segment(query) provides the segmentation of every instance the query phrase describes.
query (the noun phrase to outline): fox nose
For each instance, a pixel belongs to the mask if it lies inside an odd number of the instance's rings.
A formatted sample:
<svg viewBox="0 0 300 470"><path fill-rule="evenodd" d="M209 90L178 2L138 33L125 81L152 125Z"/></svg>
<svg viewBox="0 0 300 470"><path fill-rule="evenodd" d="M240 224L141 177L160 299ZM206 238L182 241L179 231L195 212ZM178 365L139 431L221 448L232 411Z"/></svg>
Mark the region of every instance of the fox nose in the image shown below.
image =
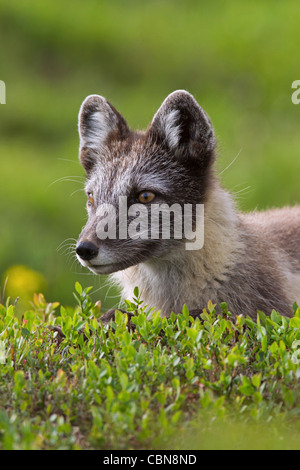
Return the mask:
<svg viewBox="0 0 300 470"><path fill-rule="evenodd" d="M76 248L76 253L84 260L88 261L97 256L98 252L98 248L91 242L81 242Z"/></svg>

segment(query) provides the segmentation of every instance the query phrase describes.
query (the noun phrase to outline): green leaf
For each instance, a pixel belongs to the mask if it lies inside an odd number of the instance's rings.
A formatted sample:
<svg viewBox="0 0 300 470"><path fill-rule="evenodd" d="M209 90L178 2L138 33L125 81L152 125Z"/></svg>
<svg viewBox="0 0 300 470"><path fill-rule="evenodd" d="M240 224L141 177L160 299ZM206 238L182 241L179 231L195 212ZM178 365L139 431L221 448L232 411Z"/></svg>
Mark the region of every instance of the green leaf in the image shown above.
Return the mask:
<svg viewBox="0 0 300 470"><path fill-rule="evenodd" d="M253 394L253 400L256 401L254 402L258 404L259 403L263 400L262 394L257 391L256 390Z"/></svg>
<svg viewBox="0 0 300 470"><path fill-rule="evenodd" d="M64 323L63 328L64 332L66 332L70 330L72 325L72 319L69 315L64 319Z"/></svg>
<svg viewBox="0 0 300 470"><path fill-rule="evenodd" d="M182 414L182 411L178 411L175 413L174 414L171 419L171 422L174 426L178 421L179 419Z"/></svg>
<svg viewBox="0 0 300 470"><path fill-rule="evenodd" d="M279 325L281 324L281 321L282 317L277 311L273 310L272 311L270 316L272 321L273 321Z"/></svg>
<svg viewBox="0 0 300 470"><path fill-rule="evenodd" d="M267 351L267 337L266 335L262 337L261 346L262 351L265 352Z"/></svg>
<svg viewBox="0 0 300 470"><path fill-rule="evenodd" d="M184 317L188 319L189 314L189 310L186 304L184 304L182 309L182 313Z"/></svg>
<svg viewBox="0 0 300 470"><path fill-rule="evenodd" d="M123 372L120 376L120 383L123 390L126 390L128 385L128 376L124 373Z"/></svg>
<svg viewBox="0 0 300 470"><path fill-rule="evenodd" d="M252 384L253 384L255 388L259 388L260 387L261 379L261 374L257 374L252 377Z"/></svg>
<svg viewBox="0 0 300 470"><path fill-rule="evenodd" d="M106 396L108 401L113 401L114 397L114 393L113 389L109 384L106 388Z"/></svg>
<svg viewBox="0 0 300 470"><path fill-rule="evenodd" d="M15 390L18 391L22 390L25 384L24 373L23 371L19 370L15 372L14 377L15 386Z"/></svg>
<svg viewBox="0 0 300 470"><path fill-rule="evenodd" d="M30 331L26 328L21 328L21 332L23 337L29 337L30 335Z"/></svg>
<svg viewBox="0 0 300 470"><path fill-rule="evenodd" d="M211 300L209 300L208 303L208 309L210 313L210 314L214 313L216 304L213 304Z"/></svg>
<svg viewBox="0 0 300 470"><path fill-rule="evenodd" d="M295 314L298 309L298 305L297 302L294 302L293 307L292 307Z"/></svg>
<svg viewBox="0 0 300 470"><path fill-rule="evenodd" d="M188 334L186 335L194 341L196 341L198 335L198 331L196 329L192 328L188 328L186 333Z"/></svg>
<svg viewBox="0 0 300 470"><path fill-rule="evenodd" d="M270 351L273 355L277 353L279 348L278 349L278 345L276 341L274 341L271 345L269 349Z"/></svg>
<svg viewBox="0 0 300 470"><path fill-rule="evenodd" d="M74 328L75 331L77 331L81 330L84 326L86 322L85 320L78 322Z"/></svg>
<svg viewBox="0 0 300 470"><path fill-rule="evenodd" d="M279 348L281 352L285 352L286 351L286 347L283 341L281 339L279 343Z"/></svg>
<svg viewBox="0 0 300 470"><path fill-rule="evenodd" d="M220 308L222 309L223 313L227 313L228 311L228 306L226 302L222 302L221 304L220 302Z"/></svg>
<svg viewBox="0 0 300 470"><path fill-rule="evenodd" d="M251 383L249 378L245 376L243 376L242 380L242 384L243 385L239 386L239 389L244 395L249 396L253 395L253 394L255 390Z"/></svg>
<svg viewBox="0 0 300 470"><path fill-rule="evenodd" d="M257 312L257 323L263 325L265 325L267 316L266 315L265 313L259 310Z"/></svg>
<svg viewBox="0 0 300 470"><path fill-rule="evenodd" d="M289 327L292 328L299 328L300 326L300 317L296 316L298 317L294 316L296 317L292 317L289 322Z"/></svg>
<svg viewBox="0 0 300 470"><path fill-rule="evenodd" d="M75 283L75 289L81 296L83 291L83 290L81 285L77 280Z"/></svg>

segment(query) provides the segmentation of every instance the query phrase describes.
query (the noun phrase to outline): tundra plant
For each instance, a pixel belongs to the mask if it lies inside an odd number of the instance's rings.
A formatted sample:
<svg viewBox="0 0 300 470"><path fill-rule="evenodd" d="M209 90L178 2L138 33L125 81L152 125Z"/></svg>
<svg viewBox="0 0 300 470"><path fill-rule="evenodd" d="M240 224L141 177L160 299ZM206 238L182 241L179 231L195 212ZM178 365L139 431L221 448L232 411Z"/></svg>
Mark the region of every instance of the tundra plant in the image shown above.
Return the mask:
<svg viewBox="0 0 300 470"><path fill-rule="evenodd" d="M83 289L77 282L76 289L77 307L66 308L55 303L47 303L42 295L35 295L32 308L19 317L13 305L0 303L0 449L160 449L251 448L300 449L299 406L300 402L299 377L300 309L294 304L294 316L288 319L273 311L269 318L259 311L256 321L249 317L240 315L233 317L224 302L218 314L211 301L196 320L185 306L180 314L161 319L158 311L148 320L149 311L135 288L133 301L126 301L127 315L117 311L110 324L103 323L99 306L90 299L90 289ZM57 334L60 327L64 335Z"/></svg>

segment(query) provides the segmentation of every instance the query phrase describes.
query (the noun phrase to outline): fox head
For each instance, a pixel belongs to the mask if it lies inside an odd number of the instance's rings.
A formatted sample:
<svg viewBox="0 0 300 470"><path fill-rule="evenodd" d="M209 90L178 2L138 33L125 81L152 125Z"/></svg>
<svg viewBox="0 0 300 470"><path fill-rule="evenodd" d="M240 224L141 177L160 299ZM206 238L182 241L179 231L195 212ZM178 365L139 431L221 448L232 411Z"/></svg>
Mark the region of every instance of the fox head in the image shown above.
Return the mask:
<svg viewBox="0 0 300 470"><path fill-rule="evenodd" d="M130 130L125 120L115 108L104 98L98 95L90 95L84 100L79 113L80 161L85 170L87 178L86 185L88 220L79 237L76 250L77 256L81 264L98 274L109 274L149 260L167 259L182 246L183 238L174 236L175 216L170 217L170 237L164 237L161 215L158 220L158 232L155 237L148 236L151 230L150 216L141 230L141 222L135 225L137 230L135 236L128 237L129 224L134 222L134 211L128 211L126 222L121 226L121 215L120 200L126 201L127 207L134 208L138 215L149 215L154 204L180 207L190 205L193 209L196 204L204 204L212 173L211 169L215 154L215 138L210 119L189 92L179 90L170 94L159 108L147 130L143 132L135 132ZM99 229L109 232L109 222L115 237L99 237Z"/></svg>

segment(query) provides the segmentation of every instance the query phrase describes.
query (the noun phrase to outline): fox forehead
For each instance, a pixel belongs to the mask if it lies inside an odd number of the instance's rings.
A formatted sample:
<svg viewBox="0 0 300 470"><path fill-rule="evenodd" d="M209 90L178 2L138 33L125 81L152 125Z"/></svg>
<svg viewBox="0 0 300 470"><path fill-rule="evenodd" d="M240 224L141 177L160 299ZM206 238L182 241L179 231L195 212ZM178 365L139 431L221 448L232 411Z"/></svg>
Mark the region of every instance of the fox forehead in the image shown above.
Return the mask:
<svg viewBox="0 0 300 470"><path fill-rule="evenodd" d="M93 193L99 201L110 199L114 199L120 195L127 195L133 189L138 192L147 189L151 189L164 194L176 179L181 179L180 170L173 162L168 161L162 150L159 146L147 144L144 139L134 141L131 145L126 142L115 142L99 150L97 162L89 176L85 188L87 193ZM166 177L167 174L174 176L169 181Z"/></svg>

